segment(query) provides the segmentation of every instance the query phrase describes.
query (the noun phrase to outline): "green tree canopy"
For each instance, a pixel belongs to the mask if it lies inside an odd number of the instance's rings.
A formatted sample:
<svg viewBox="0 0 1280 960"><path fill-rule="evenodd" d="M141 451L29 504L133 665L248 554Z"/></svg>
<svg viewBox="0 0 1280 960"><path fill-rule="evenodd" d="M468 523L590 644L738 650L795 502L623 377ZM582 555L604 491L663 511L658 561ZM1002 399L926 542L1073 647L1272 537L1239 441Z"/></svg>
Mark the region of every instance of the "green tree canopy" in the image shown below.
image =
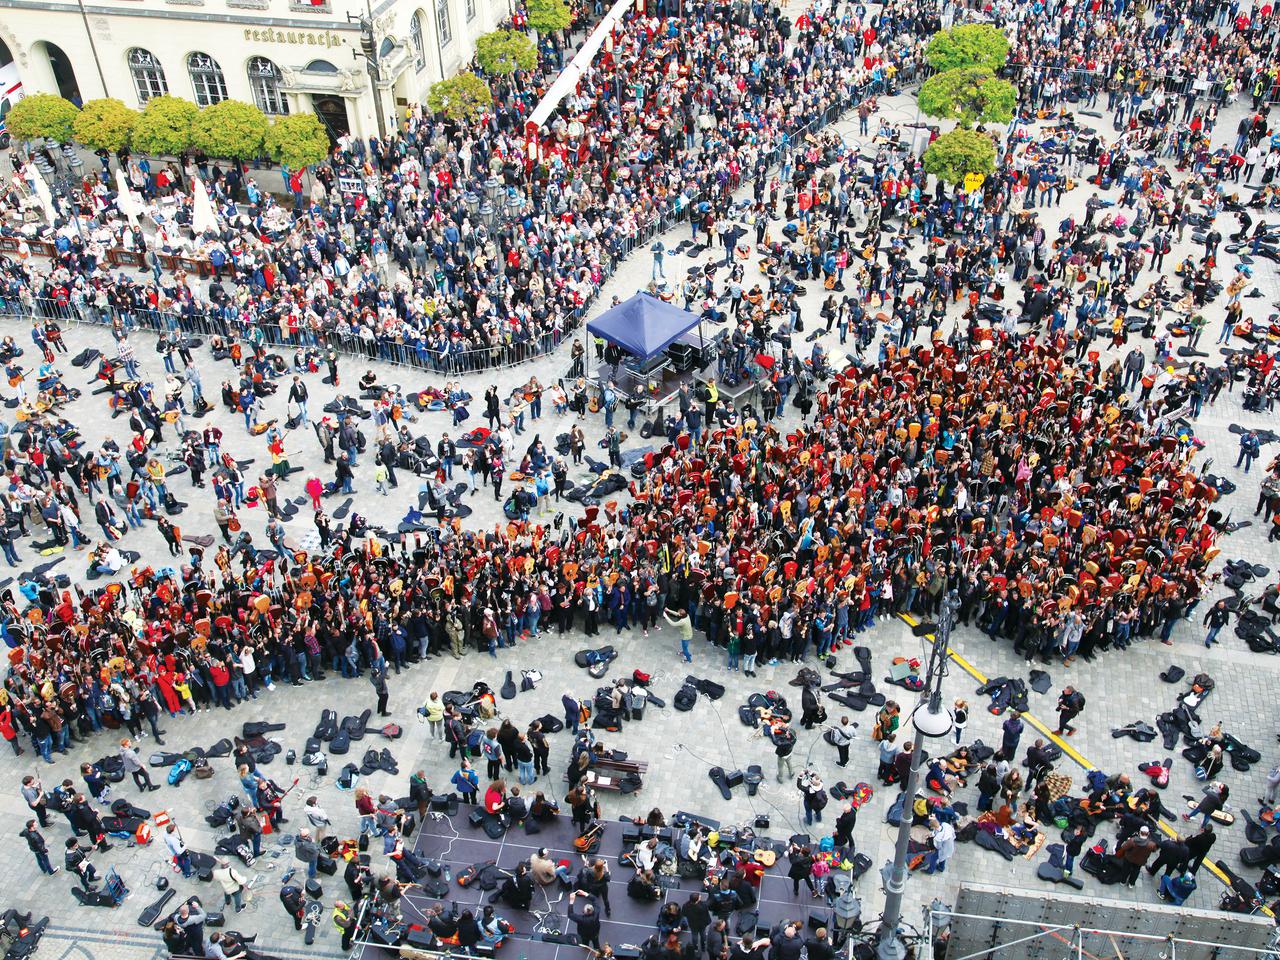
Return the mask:
<svg viewBox="0 0 1280 960"><path fill-rule="evenodd" d="M929 44L926 56L929 64L939 71L970 67L983 67L992 71L998 70L1006 61L1010 47L1005 34L995 27L987 24L965 24L934 35Z"/></svg>
<svg viewBox="0 0 1280 960"><path fill-rule="evenodd" d="M462 71L450 79L433 84L428 93L427 104L433 112L440 113L452 120L463 121L470 120L492 109L493 97L489 87L485 81L469 71Z"/></svg>
<svg viewBox="0 0 1280 960"><path fill-rule="evenodd" d="M137 151L153 155L177 155L190 147L192 143L192 125L200 112L194 103L171 95L164 95L150 99L133 127L132 144Z"/></svg>
<svg viewBox="0 0 1280 960"><path fill-rule="evenodd" d="M964 128L959 128L940 136L926 149L923 160L926 172L952 184L962 183L967 174L991 175L995 169L995 145L988 135Z"/></svg>
<svg viewBox="0 0 1280 960"><path fill-rule="evenodd" d="M536 31L543 34L567 28L571 22L571 13L568 4L563 0L527 0L526 6L529 26Z"/></svg>
<svg viewBox="0 0 1280 960"><path fill-rule="evenodd" d="M328 156L330 149L329 139L319 119L312 113L282 115L272 123L267 131L265 144L268 155L291 170L299 170L324 161Z"/></svg>
<svg viewBox="0 0 1280 960"><path fill-rule="evenodd" d="M1015 88L1007 81L996 79L989 69L978 67L953 69L936 74L925 81L918 94L918 102L922 112L931 117L956 120L963 126L970 126L976 122L990 122L1007 123L1012 117L1016 106L1017 94Z"/></svg>
<svg viewBox="0 0 1280 960"><path fill-rule="evenodd" d="M497 30L478 37L476 44L476 55L481 66L488 75L508 75L520 70L529 70L536 66L537 54L535 45L526 35L514 30Z"/></svg>
<svg viewBox="0 0 1280 960"><path fill-rule="evenodd" d="M255 105L235 100L223 100L201 110L191 125L192 146L212 157L246 160L262 156L268 123L262 111Z"/></svg>
<svg viewBox="0 0 1280 960"><path fill-rule="evenodd" d="M47 138L63 144L74 140L73 125L79 111L69 100L53 94L32 94L14 104L6 118L6 126L12 136L20 140L31 140Z"/></svg>
<svg viewBox="0 0 1280 960"><path fill-rule="evenodd" d="M140 116L138 112L126 106L121 100L113 98L99 98L87 101L73 122L74 137L77 142L94 149L103 149L114 152L122 149L129 144L134 127Z"/></svg>

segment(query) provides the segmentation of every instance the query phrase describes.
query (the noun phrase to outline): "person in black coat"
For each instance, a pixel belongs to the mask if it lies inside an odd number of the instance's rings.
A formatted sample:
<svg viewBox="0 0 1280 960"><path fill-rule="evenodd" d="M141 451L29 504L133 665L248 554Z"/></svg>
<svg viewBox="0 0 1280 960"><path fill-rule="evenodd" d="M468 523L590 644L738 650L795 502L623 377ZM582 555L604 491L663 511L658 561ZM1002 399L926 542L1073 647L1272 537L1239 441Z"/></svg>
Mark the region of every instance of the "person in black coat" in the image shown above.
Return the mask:
<svg viewBox="0 0 1280 960"><path fill-rule="evenodd" d="M682 909L682 916L688 925L693 946L700 951L705 950L707 946L707 929L711 922L711 914L704 896L700 893L694 892L689 897Z"/></svg>
<svg viewBox="0 0 1280 960"><path fill-rule="evenodd" d="M844 810L836 819L834 830L833 841L837 847L849 846L852 842L852 832L856 824L857 810L849 803Z"/></svg>
<svg viewBox="0 0 1280 960"><path fill-rule="evenodd" d="M600 938L601 922L592 897L588 894L575 890L569 896L568 917L575 925L579 942L592 947L597 951L601 950ZM585 901L579 906L579 898Z"/></svg>
<svg viewBox="0 0 1280 960"><path fill-rule="evenodd" d="M524 863L518 865L514 875L506 878L499 889L499 898L512 907L521 910L527 910L532 902L534 891L534 884Z"/></svg>
<svg viewBox="0 0 1280 960"><path fill-rule="evenodd" d="M283 907L291 915L296 930L302 930L302 918L305 905L302 890L297 886L290 884L282 887L279 893L279 897Z"/></svg>
<svg viewBox="0 0 1280 960"><path fill-rule="evenodd" d="M813 936L805 940L805 947L808 960L833 960L835 953L828 937L828 930L824 927L818 927Z"/></svg>
<svg viewBox="0 0 1280 960"><path fill-rule="evenodd" d="M1186 839L1185 844L1189 854L1185 867L1193 874L1198 871L1208 853L1216 841L1216 835L1211 825L1205 824L1198 833Z"/></svg>
<svg viewBox="0 0 1280 960"><path fill-rule="evenodd" d="M105 829L97 812L91 808L83 794L77 794L67 811L68 819L75 830L86 832L97 845L99 850L104 852L113 848L107 841Z"/></svg>
<svg viewBox="0 0 1280 960"><path fill-rule="evenodd" d="M821 707L814 688L806 683L802 691L801 700L802 711L801 724L805 730L812 729L815 724L821 722Z"/></svg>

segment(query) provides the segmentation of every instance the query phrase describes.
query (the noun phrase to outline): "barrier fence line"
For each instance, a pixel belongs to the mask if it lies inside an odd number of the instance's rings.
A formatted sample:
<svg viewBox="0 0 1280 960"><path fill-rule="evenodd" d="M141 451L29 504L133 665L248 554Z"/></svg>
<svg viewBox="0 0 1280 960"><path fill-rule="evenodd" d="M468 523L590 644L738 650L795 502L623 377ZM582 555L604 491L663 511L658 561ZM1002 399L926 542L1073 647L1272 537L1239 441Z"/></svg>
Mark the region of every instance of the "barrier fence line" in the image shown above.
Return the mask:
<svg viewBox="0 0 1280 960"><path fill-rule="evenodd" d="M579 328L604 283L613 277L619 265L636 249L685 220L708 198L700 192L677 209L673 202L637 229L635 236L623 237L600 265L601 279L567 317L564 328L462 351L433 348L425 338L414 344L379 336L342 335L300 328L296 334L287 334L277 325L243 321L232 308L213 308L179 312L140 307L133 308L0 295L0 317L53 319L66 324L111 327L118 318L128 331L177 332L187 335L246 339L254 329L262 333L266 345L296 349L331 346L345 355L452 376L515 367L544 357ZM768 154L762 177L766 177L811 134L826 127L869 97L887 93L876 80L841 89L821 112L788 133ZM180 267L204 279L214 275L209 261L160 253L161 266L172 271ZM142 254L121 249L108 252L107 261L114 265L143 268ZM49 241L27 240L31 253L56 260L57 250ZM0 238L0 254L17 252L20 238ZM745 180L727 184L729 194L743 185Z"/></svg>

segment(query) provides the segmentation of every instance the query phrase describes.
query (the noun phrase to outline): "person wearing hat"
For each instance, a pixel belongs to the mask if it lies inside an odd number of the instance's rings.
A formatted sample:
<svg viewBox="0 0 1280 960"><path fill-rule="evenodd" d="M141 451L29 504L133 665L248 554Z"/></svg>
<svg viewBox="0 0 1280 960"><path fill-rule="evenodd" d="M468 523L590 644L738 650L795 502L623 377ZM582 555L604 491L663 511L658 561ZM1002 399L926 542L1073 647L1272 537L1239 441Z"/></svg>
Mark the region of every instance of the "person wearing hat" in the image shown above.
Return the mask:
<svg viewBox="0 0 1280 960"><path fill-rule="evenodd" d="M1157 849L1157 844L1150 838L1150 827L1143 825L1137 832L1118 847L1117 854L1123 865L1122 879L1130 887L1134 887L1142 868Z"/></svg>

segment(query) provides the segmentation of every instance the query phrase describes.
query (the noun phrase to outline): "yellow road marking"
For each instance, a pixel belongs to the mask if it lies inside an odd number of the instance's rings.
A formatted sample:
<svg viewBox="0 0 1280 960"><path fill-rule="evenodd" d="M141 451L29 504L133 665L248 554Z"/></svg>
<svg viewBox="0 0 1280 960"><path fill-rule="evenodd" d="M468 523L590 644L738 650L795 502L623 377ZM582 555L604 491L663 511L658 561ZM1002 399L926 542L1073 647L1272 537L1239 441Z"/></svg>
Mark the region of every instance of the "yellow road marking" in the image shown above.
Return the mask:
<svg viewBox="0 0 1280 960"><path fill-rule="evenodd" d="M1060 748L1065 755L1087 771L1102 768L1091 762L1030 712L1022 712L1021 717ZM952 660L981 685L988 682L988 678L961 655L948 645L947 655ZM1221 882L1230 889L1230 881L1214 862L1206 859L1203 865ZM1157 816L1155 821L1159 829L1166 835L1172 837L1176 836L1176 830L1165 822L1161 817ZM899 618L914 628L921 622L908 613L898 613ZM1269 917L1275 917L1274 913L1264 905L1259 911ZM930 641L935 641L936 637L932 632L926 635Z"/></svg>

